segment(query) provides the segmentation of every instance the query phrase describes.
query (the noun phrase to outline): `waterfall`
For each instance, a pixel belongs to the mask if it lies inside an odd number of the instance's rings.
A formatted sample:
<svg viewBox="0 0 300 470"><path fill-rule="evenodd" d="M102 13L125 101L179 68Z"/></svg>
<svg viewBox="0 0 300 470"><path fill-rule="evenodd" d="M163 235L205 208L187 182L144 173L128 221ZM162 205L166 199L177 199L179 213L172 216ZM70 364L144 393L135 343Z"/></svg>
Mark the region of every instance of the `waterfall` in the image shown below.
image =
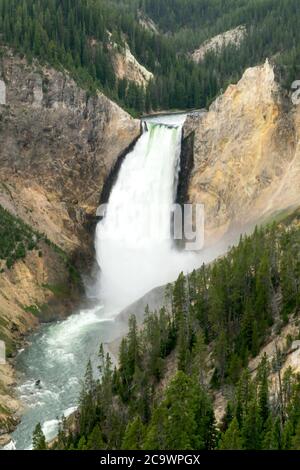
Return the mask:
<svg viewBox="0 0 300 470"><path fill-rule="evenodd" d="M182 128L182 116L175 118L175 124L148 121L144 126L143 133L133 149L126 157L120 169L118 177L110 195L104 218L98 223L95 240L97 260L101 270L100 279L100 296L106 310L117 311L126 306L156 286L164 284L174 279L184 267L188 255L179 253L174 247L171 231L171 212L176 193L180 159Z"/></svg>
<svg viewBox="0 0 300 470"><path fill-rule="evenodd" d="M172 117L173 122L169 123L169 117L165 126L152 120L145 123L143 133L137 142L132 152L128 153L120 169L117 180L111 192L105 216L97 225L95 241L98 262L101 268L99 302L90 308L75 313L62 322L43 325L30 339L30 346L19 353L16 359L17 368L23 379L18 388L18 393L26 407L26 413L22 416L22 420L13 434L13 440L7 448L12 447L19 449L31 448L33 430L37 423L41 423L47 439L51 439L56 435L58 425L57 416L66 416L78 406L78 398L88 358L97 365L99 344L115 340L120 334L118 320L115 316L120 310L154 287L174 280L180 272L189 270L195 257L192 253L180 252L174 248L171 232L171 216L172 204L175 198L179 168L182 127L182 118Z"/></svg>

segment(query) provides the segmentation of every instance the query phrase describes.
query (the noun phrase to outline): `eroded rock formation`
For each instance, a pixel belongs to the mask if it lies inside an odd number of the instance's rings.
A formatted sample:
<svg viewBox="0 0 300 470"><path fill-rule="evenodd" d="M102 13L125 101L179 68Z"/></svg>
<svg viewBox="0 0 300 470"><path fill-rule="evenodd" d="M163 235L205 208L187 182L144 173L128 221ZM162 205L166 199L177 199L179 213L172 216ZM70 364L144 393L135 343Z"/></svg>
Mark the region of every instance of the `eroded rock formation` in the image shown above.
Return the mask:
<svg viewBox="0 0 300 470"><path fill-rule="evenodd" d="M205 204L206 239L207 243L214 242L229 231L241 232L246 227L266 220L280 211L289 210L300 205L300 106L294 106L289 98L283 95L276 81L273 68L267 60L264 65L247 69L237 85L230 85L225 92L211 106L207 113L189 117L186 122L184 131L186 136L194 131L194 167L190 178L188 194L191 202Z"/></svg>
<svg viewBox="0 0 300 470"><path fill-rule="evenodd" d="M197 49L191 54L192 59L197 63L199 63L203 61L208 53L218 53L230 45L239 46L244 38L247 32L246 27L242 25L217 35L210 39L206 41Z"/></svg>
<svg viewBox="0 0 300 470"><path fill-rule="evenodd" d="M99 92L96 96L91 96L83 90L65 73L41 66L37 63L29 64L25 60L15 56L7 49L0 61L0 78L6 83L6 105L0 107L0 203L21 217L32 226L45 232L50 239L69 252L83 243L81 230L87 216L94 215L103 183L118 156L140 132L139 121L132 119L128 114Z"/></svg>

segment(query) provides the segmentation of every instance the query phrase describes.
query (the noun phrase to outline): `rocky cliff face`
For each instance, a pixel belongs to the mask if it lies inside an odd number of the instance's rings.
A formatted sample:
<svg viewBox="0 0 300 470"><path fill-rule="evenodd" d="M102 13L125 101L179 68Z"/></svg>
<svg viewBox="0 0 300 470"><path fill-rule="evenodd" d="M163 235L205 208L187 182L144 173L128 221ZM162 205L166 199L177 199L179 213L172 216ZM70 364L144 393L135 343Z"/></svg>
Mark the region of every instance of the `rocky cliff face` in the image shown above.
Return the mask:
<svg viewBox="0 0 300 470"><path fill-rule="evenodd" d="M208 53L218 53L230 45L239 46L244 38L247 32L246 27L242 25L215 36L212 38L206 41L197 49L191 54L191 58L197 63L202 62Z"/></svg>
<svg viewBox="0 0 300 470"><path fill-rule="evenodd" d="M121 153L139 134L141 124L100 93L92 97L85 91L79 88L66 72L44 67L35 62L29 64L25 59L15 55L9 49L0 47L0 204L10 212L19 217L34 229L44 234L70 257L77 260L77 265L88 265L87 261L92 258L93 237L91 222L95 216L104 181ZM39 322L60 317L69 313L79 299L79 291L70 278L67 264L52 244L43 243L41 249L27 253L26 258L17 262L11 269L5 268L0 274L0 339L5 340L8 350L13 352L26 333L37 326ZM0 434L10 430L14 423L11 413L16 411L19 405L11 396L9 387L15 380L11 365L0 365Z"/></svg>
<svg viewBox="0 0 300 470"><path fill-rule="evenodd" d="M269 218L280 211L291 209L300 205L300 106L294 106L289 98L283 96L275 78L273 67L267 61L264 65L248 69L238 84L229 86L225 93L214 102L207 113L188 117L184 131L186 137L194 132L194 167L191 175L188 192L190 202L203 203L205 207L206 229L206 243L213 243L227 232L233 231L237 233L246 228Z"/></svg>
<svg viewBox="0 0 300 470"><path fill-rule="evenodd" d="M0 61L0 79L5 86L5 104L0 105L0 203L20 216L32 226L46 233L50 240L70 252L82 245L83 234L82 229L89 215L94 215L103 183L118 156L140 132L139 121L132 119L129 115L100 93L94 96L79 88L67 73L40 66L37 62L29 65L26 60L15 56L8 49L3 49Z"/></svg>
<svg viewBox="0 0 300 470"><path fill-rule="evenodd" d="M112 57L112 61L115 73L118 79L125 79L133 82L140 86L146 87L149 81L154 78L153 74L140 64L130 51L129 46L125 43L124 48L120 48L117 44L112 44L111 49Z"/></svg>

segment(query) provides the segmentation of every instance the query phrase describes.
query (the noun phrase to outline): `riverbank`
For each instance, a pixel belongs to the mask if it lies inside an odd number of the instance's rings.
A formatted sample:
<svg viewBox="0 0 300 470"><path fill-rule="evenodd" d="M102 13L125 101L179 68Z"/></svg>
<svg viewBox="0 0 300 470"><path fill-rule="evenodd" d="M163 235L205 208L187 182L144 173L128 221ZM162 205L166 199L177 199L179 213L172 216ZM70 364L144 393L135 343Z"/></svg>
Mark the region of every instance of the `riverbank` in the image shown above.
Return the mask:
<svg viewBox="0 0 300 470"><path fill-rule="evenodd" d="M18 380L15 371L15 363L19 351L28 346L28 336L39 329L44 322L54 322L65 318L79 306L83 290L80 278L76 270L65 254L54 245L41 241L37 250L29 251L23 260L19 260L9 269L4 269L0 276L0 337L6 346L7 363L0 365L0 447L10 441L10 434L18 424L23 411L23 406L15 391Z"/></svg>

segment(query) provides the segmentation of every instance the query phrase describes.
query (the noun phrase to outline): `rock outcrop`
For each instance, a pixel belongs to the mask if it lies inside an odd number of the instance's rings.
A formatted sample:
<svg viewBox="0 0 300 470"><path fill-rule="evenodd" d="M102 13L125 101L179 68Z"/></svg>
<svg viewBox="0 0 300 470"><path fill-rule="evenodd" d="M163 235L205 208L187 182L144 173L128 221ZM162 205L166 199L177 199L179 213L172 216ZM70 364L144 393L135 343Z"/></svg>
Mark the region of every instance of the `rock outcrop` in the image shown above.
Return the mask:
<svg viewBox="0 0 300 470"><path fill-rule="evenodd" d="M5 105L6 103L6 86L4 81L2 80L0 80L0 105Z"/></svg>
<svg viewBox="0 0 300 470"><path fill-rule="evenodd" d="M191 58L197 63L199 63L203 61L208 53L219 53L225 48L230 45L239 46L245 36L247 31L245 26L241 25L240 26L217 35L210 39L206 41L197 49L191 54Z"/></svg>
<svg viewBox="0 0 300 470"><path fill-rule="evenodd" d="M116 44L111 44L112 62L113 66L116 76L120 79L125 79L133 82L140 86L146 87L149 81L154 78L153 74L142 65L138 61L131 52L129 46L125 43L124 49Z"/></svg>
<svg viewBox="0 0 300 470"><path fill-rule="evenodd" d="M139 24L148 31L149 31L154 34L159 34L159 29L158 27L152 19L143 12L140 10L138 13Z"/></svg>
<svg viewBox="0 0 300 470"><path fill-rule="evenodd" d="M207 113L189 116L184 127L185 137L194 132L194 165L189 184L188 194L191 202L205 204L206 240L208 244L215 242L228 232L240 233L248 226L267 220L279 212L300 206L300 106L294 106L289 98L283 94L275 78L274 69L267 60L264 65L247 69L237 85L230 85L224 94L217 98Z"/></svg>

